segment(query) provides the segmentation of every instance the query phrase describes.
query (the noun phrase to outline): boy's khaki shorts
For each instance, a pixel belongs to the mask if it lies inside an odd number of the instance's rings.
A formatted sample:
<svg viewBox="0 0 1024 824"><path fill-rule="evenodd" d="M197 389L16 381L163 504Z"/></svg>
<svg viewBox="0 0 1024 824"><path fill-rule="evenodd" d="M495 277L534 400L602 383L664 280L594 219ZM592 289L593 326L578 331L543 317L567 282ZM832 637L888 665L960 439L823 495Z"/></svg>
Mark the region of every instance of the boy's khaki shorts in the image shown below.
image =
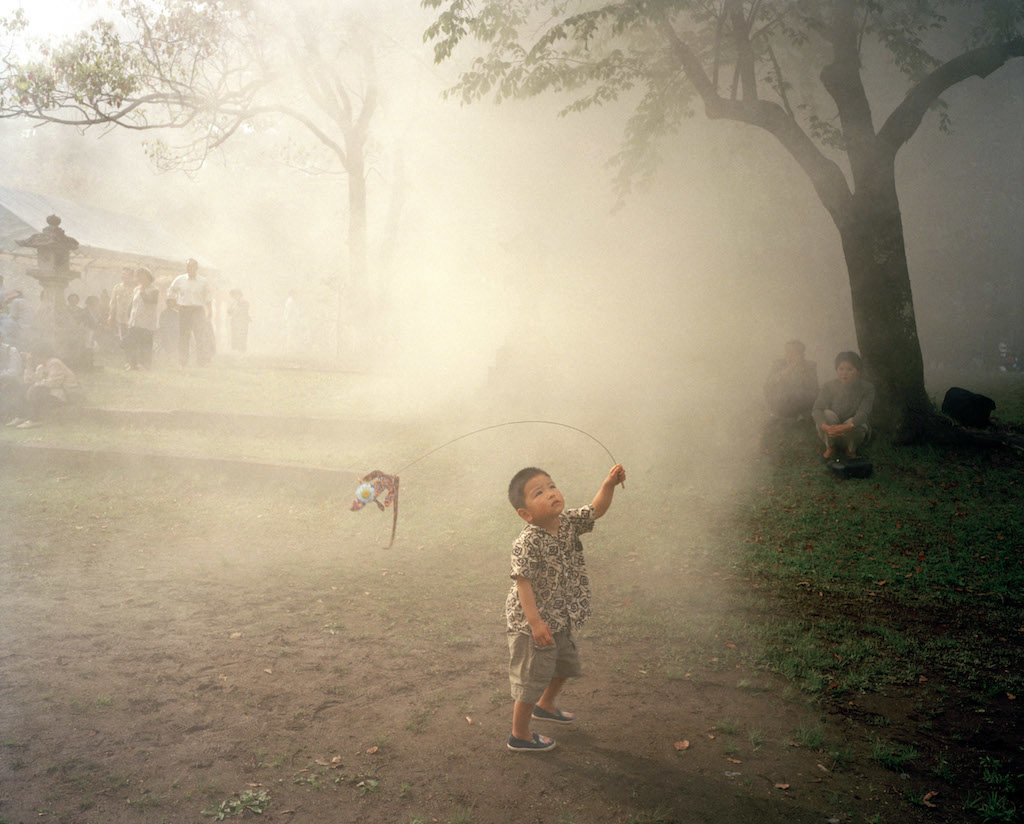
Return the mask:
<svg viewBox="0 0 1024 824"><path fill-rule="evenodd" d="M536 645L531 633L508 632L508 641L510 656L510 682L512 699L526 703L535 704L554 677L567 678L580 676L582 671L575 641L569 629L552 633L556 644L544 647Z"/></svg>

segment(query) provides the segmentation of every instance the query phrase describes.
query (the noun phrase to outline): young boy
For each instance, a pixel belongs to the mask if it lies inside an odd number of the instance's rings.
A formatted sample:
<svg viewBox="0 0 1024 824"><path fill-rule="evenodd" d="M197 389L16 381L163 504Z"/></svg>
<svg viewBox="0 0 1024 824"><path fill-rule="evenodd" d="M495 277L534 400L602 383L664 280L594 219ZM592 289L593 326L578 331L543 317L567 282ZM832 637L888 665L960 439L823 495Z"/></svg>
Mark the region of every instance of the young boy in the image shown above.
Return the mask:
<svg viewBox="0 0 1024 824"><path fill-rule="evenodd" d="M506 601L511 691L514 701L512 731L508 740L508 749L521 752L542 752L555 748L555 740L530 731L531 719L567 724L576 720L574 715L557 708L556 699L567 679L582 674L573 633L591 613L589 582L579 535L592 531L595 521L610 508L615 486L625 482L626 473L621 464L613 466L589 506L565 511L564 499L551 477L543 470L532 466L518 471L509 485L509 501L527 524L513 544L511 563L512 586Z"/></svg>

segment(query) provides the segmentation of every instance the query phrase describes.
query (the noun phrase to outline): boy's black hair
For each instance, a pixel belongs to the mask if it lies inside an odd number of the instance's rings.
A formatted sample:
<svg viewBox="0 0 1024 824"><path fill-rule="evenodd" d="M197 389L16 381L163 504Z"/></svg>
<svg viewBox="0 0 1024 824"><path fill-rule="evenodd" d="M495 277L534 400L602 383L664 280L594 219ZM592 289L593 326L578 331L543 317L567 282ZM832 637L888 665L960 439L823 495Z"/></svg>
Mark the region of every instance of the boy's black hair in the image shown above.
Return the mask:
<svg viewBox="0 0 1024 824"><path fill-rule="evenodd" d="M531 479L539 475L544 475L550 478L550 474L545 470L535 467L527 467L518 471L513 477L509 485L508 496L510 502L517 511L525 505L524 489L527 482Z"/></svg>
<svg viewBox="0 0 1024 824"><path fill-rule="evenodd" d="M839 352L835 359L835 368L838 369L838 366L845 361L859 371L862 371L862 361L858 353L851 351Z"/></svg>

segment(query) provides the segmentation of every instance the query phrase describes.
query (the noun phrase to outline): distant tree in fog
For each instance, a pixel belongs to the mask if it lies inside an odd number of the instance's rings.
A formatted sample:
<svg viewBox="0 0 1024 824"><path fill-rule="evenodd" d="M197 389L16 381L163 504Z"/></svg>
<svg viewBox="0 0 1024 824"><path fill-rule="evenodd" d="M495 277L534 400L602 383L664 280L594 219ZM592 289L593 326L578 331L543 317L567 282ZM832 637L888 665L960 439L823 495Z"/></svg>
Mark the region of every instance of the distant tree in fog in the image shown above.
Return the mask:
<svg viewBox="0 0 1024 824"><path fill-rule="evenodd" d="M198 169L212 152L238 136L256 137L287 121L313 140L291 145L290 160L308 171L341 171L347 180L349 271L357 295L367 298L367 181L372 122L380 104L373 30L352 4L296 0L277 2L254 0L119 0L114 20L101 20L59 44L39 44L32 58L24 47L0 53L0 116L81 127L112 125L156 134L147 147L155 162L163 168ZM1 22L10 45L24 30L24 17L19 14ZM177 129L184 142L172 145L166 142L166 129Z"/></svg>
<svg viewBox="0 0 1024 824"><path fill-rule="evenodd" d="M545 0L421 0L426 7L440 10L424 37L434 43L436 61L444 61L471 39L484 47L450 93L468 102L492 96L496 101L553 92L570 97L565 111L580 111L624 98L635 103L625 125L623 150L614 158L621 193L656 170L659 152L671 149L700 151L678 140L686 119L700 106L708 118L730 120L753 126L772 136L802 169L838 229L847 263L858 345L900 439L926 435L936 418L925 387L894 169L896 153L911 138L930 109L938 112L940 128L948 124L942 93L971 76L986 77L1024 52L1024 5L1018 0L627 0L620 2ZM870 101L862 74L866 63L903 80L903 98ZM875 126L875 111L889 103L888 114Z"/></svg>

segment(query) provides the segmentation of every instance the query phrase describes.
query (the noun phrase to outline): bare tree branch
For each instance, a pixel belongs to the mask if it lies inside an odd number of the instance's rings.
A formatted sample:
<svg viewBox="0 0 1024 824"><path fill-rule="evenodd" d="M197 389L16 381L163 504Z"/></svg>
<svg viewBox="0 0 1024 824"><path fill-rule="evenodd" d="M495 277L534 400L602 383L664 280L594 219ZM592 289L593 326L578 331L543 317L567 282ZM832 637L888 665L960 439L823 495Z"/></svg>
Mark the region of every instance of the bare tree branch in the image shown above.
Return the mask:
<svg viewBox="0 0 1024 824"><path fill-rule="evenodd" d="M984 78L1003 66L1010 59L1024 56L1024 38L1018 37L1001 44L983 46L964 53L948 61L928 75L909 92L901 103L889 116L879 131L879 141L893 154L914 134L925 114L944 92L961 81L973 76Z"/></svg>

